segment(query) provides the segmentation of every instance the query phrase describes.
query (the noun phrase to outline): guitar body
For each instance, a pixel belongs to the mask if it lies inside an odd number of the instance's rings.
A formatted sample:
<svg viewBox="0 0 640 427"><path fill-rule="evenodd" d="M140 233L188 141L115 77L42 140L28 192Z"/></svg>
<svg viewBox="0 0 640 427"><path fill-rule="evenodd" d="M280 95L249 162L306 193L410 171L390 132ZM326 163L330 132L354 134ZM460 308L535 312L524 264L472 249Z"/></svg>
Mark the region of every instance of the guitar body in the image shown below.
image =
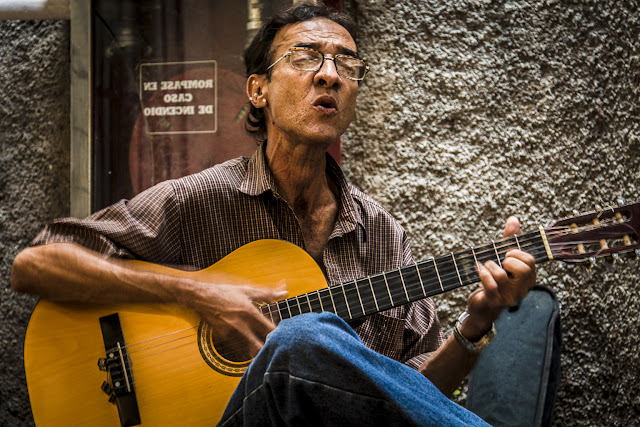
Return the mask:
<svg viewBox="0 0 640 427"><path fill-rule="evenodd" d="M206 344L197 341L205 338L197 315L179 306L153 304L95 305L59 304L41 300L33 311L26 334L24 356L26 377L34 419L38 426L65 425L120 426L118 408L101 389L102 382L107 380L107 373L98 369L98 360L105 357L105 347L99 319L117 312L131 361L131 373L142 425L213 425L219 420L249 361L228 360L216 352L213 342L205 353ZM200 281L267 287L286 285L291 297L327 287L326 281L316 262L305 252L293 244L276 240L261 240L243 246L207 269L187 272L135 261L135 267L176 276L187 276Z"/></svg>

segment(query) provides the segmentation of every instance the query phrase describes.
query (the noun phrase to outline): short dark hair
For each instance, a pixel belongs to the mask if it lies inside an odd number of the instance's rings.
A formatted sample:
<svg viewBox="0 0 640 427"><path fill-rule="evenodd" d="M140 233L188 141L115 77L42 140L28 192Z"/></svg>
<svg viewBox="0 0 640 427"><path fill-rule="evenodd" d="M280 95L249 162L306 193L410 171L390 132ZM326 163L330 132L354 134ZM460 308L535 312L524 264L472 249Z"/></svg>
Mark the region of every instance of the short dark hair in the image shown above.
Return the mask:
<svg viewBox="0 0 640 427"><path fill-rule="evenodd" d="M279 30L288 25L317 18L326 18L344 27L355 41L356 37L355 23L348 15L328 8L326 6L307 3L299 3L291 8L275 14L264 23L258 31L250 44L244 52L244 58L247 78L253 74L267 74L267 79L270 80L272 70L267 70L272 60L272 43ZM264 112L250 103L250 109L246 119L245 129L261 143L266 140L266 124Z"/></svg>

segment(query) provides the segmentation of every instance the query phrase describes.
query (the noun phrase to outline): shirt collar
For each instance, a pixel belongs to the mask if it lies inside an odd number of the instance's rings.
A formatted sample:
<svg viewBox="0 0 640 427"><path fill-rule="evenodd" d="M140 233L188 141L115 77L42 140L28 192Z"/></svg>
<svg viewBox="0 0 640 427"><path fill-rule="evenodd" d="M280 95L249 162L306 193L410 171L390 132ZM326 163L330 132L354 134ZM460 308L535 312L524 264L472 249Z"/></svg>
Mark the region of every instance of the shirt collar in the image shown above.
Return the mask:
<svg viewBox="0 0 640 427"><path fill-rule="evenodd" d="M256 196L270 190L275 194L277 193L275 180L272 175L266 163L266 157L264 153L264 144L261 144L249 161L246 175L239 188L240 191L248 195Z"/></svg>

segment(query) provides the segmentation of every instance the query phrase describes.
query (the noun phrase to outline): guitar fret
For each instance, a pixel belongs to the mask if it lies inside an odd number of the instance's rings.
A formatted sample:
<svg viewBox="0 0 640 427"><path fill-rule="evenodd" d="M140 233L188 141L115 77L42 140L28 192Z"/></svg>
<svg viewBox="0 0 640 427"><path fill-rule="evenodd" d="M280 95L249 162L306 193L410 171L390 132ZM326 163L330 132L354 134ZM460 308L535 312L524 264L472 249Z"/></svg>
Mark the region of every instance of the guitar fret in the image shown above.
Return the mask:
<svg viewBox="0 0 640 427"><path fill-rule="evenodd" d="M395 271L397 271L400 283L406 290L410 301L414 301L423 298L425 295L425 290L421 286L420 281L420 277L417 271L414 266L409 266Z"/></svg>
<svg viewBox="0 0 640 427"><path fill-rule="evenodd" d="M444 287L443 287L439 272L438 271L437 264L436 266L435 258L432 258L432 259L436 273L440 287L441 291L444 292Z"/></svg>
<svg viewBox="0 0 640 427"><path fill-rule="evenodd" d="M298 307L298 309L301 315L303 312L300 304L299 297L300 296L296 296L296 300Z"/></svg>
<svg viewBox="0 0 640 427"><path fill-rule="evenodd" d="M462 252L454 253L456 263L459 273L459 277L461 280L461 285L473 283L479 281L479 276L477 275L478 269L478 261L474 249L472 248Z"/></svg>
<svg viewBox="0 0 640 427"><path fill-rule="evenodd" d="M418 276L423 293L424 296L426 296L426 292L421 275L419 269L417 262L415 262L415 266Z"/></svg>
<svg viewBox="0 0 640 427"><path fill-rule="evenodd" d="M331 306L332 304L332 294L329 289L330 288L325 288L321 290L320 291L320 299L323 307L323 311L327 311L331 312L330 304ZM327 299L322 304L322 299L326 299L325 298ZM335 306L334 309L333 313L336 314L335 310ZM325 294L329 294L328 296Z"/></svg>
<svg viewBox="0 0 640 427"><path fill-rule="evenodd" d="M355 287L358 295L358 299L359 299L363 314L366 314L360 294L359 288L357 282L353 282L355 283Z"/></svg>
<svg viewBox="0 0 640 427"><path fill-rule="evenodd" d="M402 285L405 290L405 294L407 297L407 301L410 301L407 290L404 279L402 274L402 270L400 268L398 271L402 284Z"/></svg>
<svg viewBox="0 0 640 427"><path fill-rule="evenodd" d="M496 257L498 261L499 266L502 268L502 265L500 259L495 243L496 242L492 240L493 247L496 255Z"/></svg>
<svg viewBox="0 0 640 427"><path fill-rule="evenodd" d="M275 322L280 323L278 322L282 321L282 317L279 304L280 303L276 302L273 307L273 310L270 310L272 314L273 314L275 318Z"/></svg>
<svg viewBox="0 0 640 427"><path fill-rule="evenodd" d="M519 250L521 250L520 243L519 243L517 235L514 235L515 240Z"/></svg>
<svg viewBox="0 0 640 427"><path fill-rule="evenodd" d="M306 295L307 301L309 308L309 312L313 312L313 311L309 297L309 296L308 292Z"/></svg>
<svg viewBox="0 0 640 427"><path fill-rule="evenodd" d="M385 285L390 301L392 307L396 306L395 305L389 288L388 283L386 283L386 276L385 278Z"/></svg>
<svg viewBox="0 0 640 427"><path fill-rule="evenodd" d="M332 305L334 310L334 313L337 314L337 311L335 303L333 296L333 293L331 292L331 288L327 288L329 294L331 298Z"/></svg>
<svg viewBox="0 0 640 427"><path fill-rule="evenodd" d="M480 264L479 263L477 258L476 255L474 248L471 248L472 253L475 261L476 267L477 268L478 268Z"/></svg>
<svg viewBox="0 0 640 427"><path fill-rule="evenodd" d="M346 287L342 286L342 290L345 300L345 304L347 307L347 309L349 316L350 319L353 319L349 305L349 302L346 295L345 288ZM354 281L354 285L356 283L355 279Z"/></svg>
<svg viewBox="0 0 640 427"><path fill-rule="evenodd" d="M463 284L458 267L453 253L452 251L451 255L458 278L459 281L461 286L463 285Z"/></svg>
<svg viewBox="0 0 640 427"><path fill-rule="evenodd" d="M380 311L375 293L372 282L370 277L368 277L369 286L370 286L372 293L374 301L376 308L377 311Z"/></svg>
<svg viewBox="0 0 640 427"><path fill-rule="evenodd" d="M319 293L319 291L315 291L308 294L307 295L308 300L309 298L309 303L312 312L321 312L323 311L321 299ZM317 301L315 300L317 297Z"/></svg>
<svg viewBox="0 0 640 427"><path fill-rule="evenodd" d="M404 287L404 283L402 280L402 284L406 299L407 299L407 303L409 300L409 298L407 290L405 286ZM388 288L388 285L387 278L384 272L383 271L383 276L386 284Z"/></svg>
<svg viewBox="0 0 640 427"><path fill-rule="evenodd" d="M286 300L281 300L281 301L276 302L277 312L280 318L280 321L284 319L286 317L284 316L286 304Z"/></svg>
<svg viewBox="0 0 640 427"><path fill-rule="evenodd" d="M291 310L289 304L289 300L287 300L289 299L285 300L286 304L289 314L289 318L292 318L293 316L291 312Z"/></svg>

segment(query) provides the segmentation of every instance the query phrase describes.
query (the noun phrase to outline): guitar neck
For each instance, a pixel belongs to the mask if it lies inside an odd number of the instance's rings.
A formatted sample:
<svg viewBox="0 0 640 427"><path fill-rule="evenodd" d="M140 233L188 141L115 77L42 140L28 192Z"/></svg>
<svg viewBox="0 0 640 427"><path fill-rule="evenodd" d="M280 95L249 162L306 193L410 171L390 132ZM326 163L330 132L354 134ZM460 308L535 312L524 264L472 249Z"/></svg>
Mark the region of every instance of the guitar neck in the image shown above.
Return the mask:
<svg viewBox="0 0 640 427"><path fill-rule="evenodd" d="M345 320L353 320L385 310L462 287L480 281L477 271L476 265L492 260L501 266L507 252L513 249L520 249L533 255L538 264L549 260L543 230L536 230L519 236L515 235L486 245L434 258L397 269L366 277L261 306L261 311L275 323L302 313L330 311Z"/></svg>

